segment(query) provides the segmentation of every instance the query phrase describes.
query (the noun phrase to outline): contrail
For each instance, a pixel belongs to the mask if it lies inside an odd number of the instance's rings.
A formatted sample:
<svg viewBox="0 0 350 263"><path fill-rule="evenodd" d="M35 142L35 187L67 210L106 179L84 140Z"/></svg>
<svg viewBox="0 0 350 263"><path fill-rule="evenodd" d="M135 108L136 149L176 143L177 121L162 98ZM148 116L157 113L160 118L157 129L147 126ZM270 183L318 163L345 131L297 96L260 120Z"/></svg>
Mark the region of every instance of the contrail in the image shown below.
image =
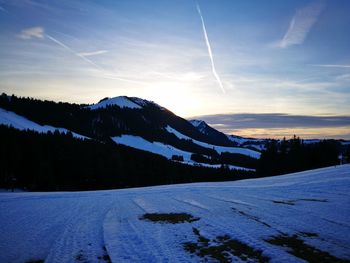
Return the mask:
<svg viewBox="0 0 350 263"><path fill-rule="evenodd" d="M139 84L144 84L144 83L127 79L123 78L120 77L113 74L109 73L104 69L89 59L82 55L83 54L78 53L68 46L57 39L47 34L45 34L46 37L55 43L67 50L73 54L77 56L97 69L104 74L106 78L127 82Z"/></svg>
<svg viewBox="0 0 350 263"><path fill-rule="evenodd" d="M196 4L197 10L201 20L203 32L207 47L209 56L211 61L212 70L213 74L217 81L219 85L223 92L224 94L225 92L225 90L222 83L220 78L217 73L216 70L215 66L212 52L206 29L203 17L199 6L198 1Z"/></svg>
<svg viewBox="0 0 350 263"><path fill-rule="evenodd" d="M328 67L343 68L350 68L350 65L346 65L334 64L314 64L310 66L323 67Z"/></svg>
<svg viewBox="0 0 350 263"><path fill-rule="evenodd" d="M55 43L59 45L69 51L75 55L79 57L88 63L92 65L98 69L100 70L104 70L102 68L89 59L88 59L82 55L78 53L77 53L72 49L60 41L53 37L47 34L45 34L45 36Z"/></svg>

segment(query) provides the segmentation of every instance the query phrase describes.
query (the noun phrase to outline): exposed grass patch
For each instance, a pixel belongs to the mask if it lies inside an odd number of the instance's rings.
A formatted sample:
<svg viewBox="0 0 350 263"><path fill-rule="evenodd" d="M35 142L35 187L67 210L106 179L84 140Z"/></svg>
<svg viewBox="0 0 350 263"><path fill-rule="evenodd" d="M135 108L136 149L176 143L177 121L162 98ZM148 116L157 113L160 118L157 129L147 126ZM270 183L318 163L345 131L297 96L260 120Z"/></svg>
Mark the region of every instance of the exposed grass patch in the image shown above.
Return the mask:
<svg viewBox="0 0 350 263"><path fill-rule="evenodd" d="M167 223L176 224L181 223L198 221L200 219L195 217L194 218L191 214L183 213L147 213L140 217L141 220L146 220L154 222Z"/></svg>
<svg viewBox="0 0 350 263"><path fill-rule="evenodd" d="M78 261L85 261L84 254L83 256L83 252L81 249L78 254L75 256L75 260Z"/></svg>
<svg viewBox="0 0 350 263"><path fill-rule="evenodd" d="M344 260L336 257L332 255L327 252L320 250L312 246L307 244L296 235L291 236L285 235L278 235L280 236L275 236L270 239L266 240L265 241L271 244L283 247L288 248L287 252L297 257L307 261L310 263L320 263L324 262L341 263L350 262L349 260ZM308 233L309 235L314 236L314 233Z"/></svg>
<svg viewBox="0 0 350 263"><path fill-rule="evenodd" d="M233 239L229 235L219 236L211 240L203 236L197 228L193 228L193 232L197 237L197 242L188 242L184 243L184 249L191 254L195 254L200 257L206 259L218 260L220 262L232 262L232 256L238 257L242 260L252 262L252 261L265 263L269 261L268 257L263 256L261 250L257 250L237 240Z"/></svg>
<svg viewBox="0 0 350 263"><path fill-rule="evenodd" d="M105 246L103 246L102 248L103 250L103 254L104 252L103 256L98 256L97 259L102 260L108 263L111 263L112 262L109 255L108 256L107 250Z"/></svg>

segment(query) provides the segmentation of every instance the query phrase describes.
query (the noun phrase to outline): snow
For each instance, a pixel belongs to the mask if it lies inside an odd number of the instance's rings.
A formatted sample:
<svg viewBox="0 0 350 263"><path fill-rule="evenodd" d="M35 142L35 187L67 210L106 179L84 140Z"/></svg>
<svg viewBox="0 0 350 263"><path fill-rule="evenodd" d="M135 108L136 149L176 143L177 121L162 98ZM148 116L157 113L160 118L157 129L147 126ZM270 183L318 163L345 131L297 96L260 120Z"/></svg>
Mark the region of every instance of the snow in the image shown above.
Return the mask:
<svg viewBox="0 0 350 263"><path fill-rule="evenodd" d="M196 140L193 139L181 133L169 126L168 125L165 129L170 133L172 133L180 139L190 140L194 143L203 147L212 149L216 150L220 154L225 152L232 153L236 153L249 156L253 158L260 158L261 153L256 151L244 148L236 147L231 147L219 146L210 144Z"/></svg>
<svg viewBox="0 0 350 263"><path fill-rule="evenodd" d="M205 121L197 120L190 120L189 122L195 127L197 127L203 123Z"/></svg>
<svg viewBox="0 0 350 263"><path fill-rule="evenodd" d="M19 130L30 130L35 131L40 133L55 132L56 130L60 132L61 133L66 133L70 132L70 131L64 128L59 128L47 125L40 125L34 122L29 120L26 118L16 114L14 112L8 111L5 110L0 108L0 124L11 126ZM74 138L75 137L81 139L88 139L88 137L72 132Z"/></svg>
<svg viewBox="0 0 350 263"><path fill-rule="evenodd" d="M139 105L135 103L126 97L124 96L118 96L120 97L109 98L105 100L100 101L99 103L88 106L91 110L95 110L101 108L105 108L109 105L115 105L120 107L121 108L142 109L140 108L143 108Z"/></svg>
<svg viewBox="0 0 350 263"><path fill-rule="evenodd" d="M143 107L148 105L151 104L154 106L158 107L158 108L162 110L166 109L153 101L151 101L143 99L136 97L131 97L131 100L139 105L143 106Z"/></svg>
<svg viewBox="0 0 350 263"><path fill-rule="evenodd" d="M163 156L170 160L174 154L175 155L183 156L184 164L202 166L214 168L220 168L221 166L220 164L214 165L194 162L191 158L192 153L181 150L174 147L170 145L164 144L160 142L151 142L144 139L142 137L130 135L122 135L120 136L112 137L112 140L117 143L141 150L147 151L156 154ZM255 169L251 169L232 165L228 165L228 169L236 169L250 171L255 171Z"/></svg>
<svg viewBox="0 0 350 263"><path fill-rule="evenodd" d="M227 137L230 141L235 142L241 145L246 144L265 144L265 143L267 139L263 139L249 138L242 137L234 135L227 135Z"/></svg>
<svg viewBox="0 0 350 263"><path fill-rule="evenodd" d="M239 144L243 144L244 143L253 140L251 139L245 138L237 136L231 135L227 135L227 137L230 141L235 142Z"/></svg>
<svg viewBox="0 0 350 263"><path fill-rule="evenodd" d="M183 151L169 145L164 144L159 142L150 142L142 138L142 137L130 135L121 135L123 136L113 137L112 138L113 141L119 144L125 145L138 149L154 153L160 155L161 155L169 159L171 159L173 155L179 155L183 156L185 161L190 161L191 153L189 152Z"/></svg>
<svg viewBox="0 0 350 263"><path fill-rule="evenodd" d="M204 121L198 120L191 120L189 121L195 128L196 126L197 130L206 135L208 134L208 133L207 129L210 128Z"/></svg>
<svg viewBox="0 0 350 263"><path fill-rule="evenodd" d="M197 228L206 238L213 240L220 235L228 235L253 248L262 250L264 256L269 257L270 262L305 262L289 253L287 248L269 244L264 240L283 233L289 235L297 235L306 243L340 258L350 260L350 165L344 165L276 177L217 183L202 183L102 191L79 192L23 193L0 193L0 262L26 262L44 259L46 263L55 262L104 262L103 257L109 256L112 262L197 262L205 260L184 250L183 243L197 241L192 228ZM171 224L151 222L139 219L144 213L188 213L200 219L192 223ZM302 232L316 233L314 237L303 236ZM231 257L234 262L243 262L238 257ZM295 203L288 206L287 202Z"/></svg>

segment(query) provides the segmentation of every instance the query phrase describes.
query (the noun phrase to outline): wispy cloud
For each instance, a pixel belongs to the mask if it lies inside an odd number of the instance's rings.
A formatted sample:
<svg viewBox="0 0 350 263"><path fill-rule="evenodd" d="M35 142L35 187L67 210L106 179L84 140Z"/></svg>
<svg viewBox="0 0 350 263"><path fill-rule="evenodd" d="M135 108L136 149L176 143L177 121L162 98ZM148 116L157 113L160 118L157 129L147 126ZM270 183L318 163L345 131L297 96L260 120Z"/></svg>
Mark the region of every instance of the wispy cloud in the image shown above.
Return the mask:
<svg viewBox="0 0 350 263"><path fill-rule="evenodd" d="M294 45L302 44L315 23L324 7L324 3L316 2L318 3L313 3L302 8L297 11L290 22L289 27L282 40L279 40L278 47L285 48L289 46Z"/></svg>
<svg viewBox="0 0 350 263"><path fill-rule="evenodd" d="M87 52L83 52L77 53L81 56L87 57L88 56L94 56L104 54L108 52L108 50L96 50L98 51Z"/></svg>
<svg viewBox="0 0 350 263"><path fill-rule="evenodd" d="M37 26L39 27L33 27L24 29L17 35L19 38L27 40L28 39L36 38L43 39L44 37L44 29L45 28Z"/></svg>
<svg viewBox="0 0 350 263"><path fill-rule="evenodd" d="M223 114L200 116L194 118L203 120L213 127L225 133L258 138L275 138L290 137L295 134L304 138L335 138L350 139L349 129L350 125L350 116L342 115L344 116L323 116L301 115L296 115L277 113L252 114L244 113L238 114Z"/></svg>
<svg viewBox="0 0 350 263"><path fill-rule="evenodd" d="M76 51L61 41L51 35L45 33L45 28L37 26L39 27L35 27L24 29L18 34L18 37L26 40L34 38L44 39L44 38L48 39L66 50L76 56L83 60L92 66L100 72L101 72L103 77L105 78L127 82L138 84L145 84L140 82L125 78L119 76L107 71L93 61L87 57L95 55L103 54L109 51L105 50L99 50L94 52L90 52L80 53Z"/></svg>
<svg viewBox="0 0 350 263"><path fill-rule="evenodd" d="M14 15L11 13L6 9L2 6L0 6L0 11L5 13L9 15Z"/></svg>
<svg viewBox="0 0 350 263"><path fill-rule="evenodd" d="M198 13L200 17L202 25L203 32L205 40L207 46L208 52L210 58L212 69L213 74L217 81L223 93L225 93L225 89L224 88L221 80L218 74L217 73L215 66L212 52L211 47L207 33L205 24L198 2L196 5Z"/></svg>
<svg viewBox="0 0 350 263"><path fill-rule="evenodd" d="M116 75L107 71L97 64L80 53L77 52L62 42L50 35L46 34L45 35L46 37L52 41L80 58L91 65L102 73L105 78L106 78L128 82L138 84L145 84L140 82L129 79L124 78Z"/></svg>
<svg viewBox="0 0 350 263"><path fill-rule="evenodd" d="M350 116L322 116L300 115L295 115L279 113L265 113L261 114L245 113L241 113L237 114L221 114L201 116L194 117L203 120L214 126L218 124L223 128L227 129L256 128L284 128L307 127L327 127L350 126Z"/></svg>
<svg viewBox="0 0 350 263"><path fill-rule="evenodd" d="M320 67L324 67L337 68L350 68L350 65L338 64L314 64L310 66Z"/></svg>

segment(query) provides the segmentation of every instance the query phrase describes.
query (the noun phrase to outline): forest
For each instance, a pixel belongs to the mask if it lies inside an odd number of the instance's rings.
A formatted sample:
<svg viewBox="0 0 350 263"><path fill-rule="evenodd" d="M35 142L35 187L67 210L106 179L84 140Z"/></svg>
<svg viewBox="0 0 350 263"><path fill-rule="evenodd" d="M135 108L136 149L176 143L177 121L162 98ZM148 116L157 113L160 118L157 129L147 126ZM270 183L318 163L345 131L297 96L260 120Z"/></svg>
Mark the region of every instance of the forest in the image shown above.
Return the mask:
<svg viewBox="0 0 350 263"><path fill-rule="evenodd" d="M269 141L266 146L266 150L262 152L261 158L260 158L257 172L261 175L267 175L265 176L284 174L334 165L340 164L339 156L344 154L344 159L349 160L350 146L345 147L335 140L323 140L317 143L308 144L303 142L299 137L295 136L289 140L284 139L280 141L274 140Z"/></svg>
<svg viewBox="0 0 350 263"><path fill-rule="evenodd" d="M101 142L94 140L82 140L73 137L71 133L66 134L57 132L44 134L31 131L20 131L0 124L0 157L1 161L0 172L0 188L19 188L31 191L56 191L110 189L167 184L212 181L224 181L255 177L255 172L236 170L230 170L223 166L217 169L185 165L178 162L171 161L161 156L122 145L118 145L111 141Z"/></svg>

